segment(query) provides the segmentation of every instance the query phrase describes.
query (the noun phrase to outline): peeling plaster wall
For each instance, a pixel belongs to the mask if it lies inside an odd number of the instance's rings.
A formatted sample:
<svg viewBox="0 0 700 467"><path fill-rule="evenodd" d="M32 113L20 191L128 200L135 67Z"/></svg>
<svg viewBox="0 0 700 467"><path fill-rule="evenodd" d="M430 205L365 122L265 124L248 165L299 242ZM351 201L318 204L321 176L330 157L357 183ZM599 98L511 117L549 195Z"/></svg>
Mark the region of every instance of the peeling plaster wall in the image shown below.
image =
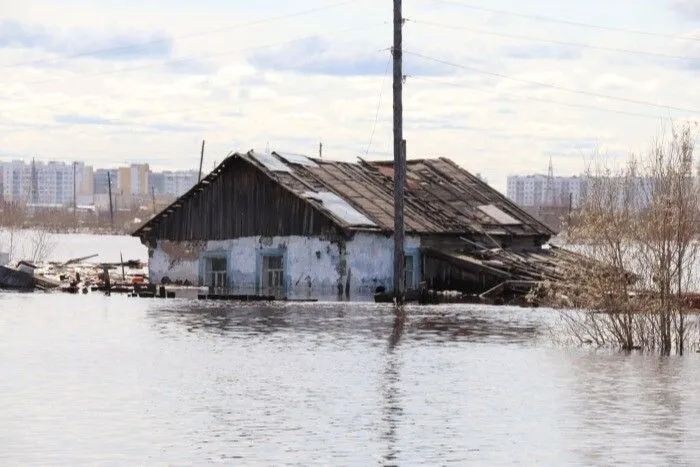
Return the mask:
<svg viewBox="0 0 700 467"><path fill-rule="evenodd" d="M394 238L390 237L360 233L347 245L347 255L351 276L351 287L353 291L362 291L373 294L377 287L383 286L388 290L393 289L393 264ZM405 237L405 249L420 248L420 237Z"/></svg>
<svg viewBox="0 0 700 467"><path fill-rule="evenodd" d="M162 278L166 276L173 281L179 280L184 281L188 281L197 286L199 279L198 260L184 259L173 258L160 247L153 250L150 251L149 268L149 274L151 283L161 283Z"/></svg>
<svg viewBox="0 0 700 467"><path fill-rule="evenodd" d="M199 258L210 256L227 257L229 283L233 294L255 294L260 272L260 254L265 251L280 250L285 251L285 269L288 298L301 298L336 299L340 295L348 294L351 299L370 299L377 287L391 288L393 275L393 238L375 234L358 233L349 241L333 241L318 237L250 237L221 241L209 241L199 250ZM198 260L175 261L159 247L152 254L150 266L151 281L160 282L165 275L173 281L188 280L194 284L199 284L203 266ZM406 237L406 248L420 248L420 239L415 237Z"/></svg>

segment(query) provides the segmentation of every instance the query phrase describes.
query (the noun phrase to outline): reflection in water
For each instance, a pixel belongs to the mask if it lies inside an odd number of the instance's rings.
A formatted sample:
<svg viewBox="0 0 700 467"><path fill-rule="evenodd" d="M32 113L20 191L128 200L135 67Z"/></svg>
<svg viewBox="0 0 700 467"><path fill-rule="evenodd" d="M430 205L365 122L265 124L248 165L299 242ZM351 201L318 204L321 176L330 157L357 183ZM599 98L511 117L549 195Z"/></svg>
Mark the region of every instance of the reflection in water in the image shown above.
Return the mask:
<svg viewBox="0 0 700 467"><path fill-rule="evenodd" d="M664 359L640 354L624 355L553 347L547 337L557 316L549 311L498 307L461 306L407 307L405 315L395 315L390 305L360 304L214 303L90 296L0 295L0 465L153 464L314 465L446 465L460 465L681 464L700 465L700 367L697 355Z"/></svg>
<svg viewBox="0 0 700 467"><path fill-rule="evenodd" d="M641 456L651 465L689 465L694 463L684 456L682 446L686 441L689 422L686 417L696 417L695 413L686 413L683 408L686 389L683 384L685 358L620 354L601 354L594 360L585 355L572 356L571 366L577 373L573 379L573 400L579 413L579 421L585 422L579 428L582 438L586 440L578 451L584 463L588 464L605 462L615 459L622 459L633 454ZM629 440L625 444L601 442L607 439L614 440L622 437Z"/></svg>
<svg viewBox="0 0 700 467"><path fill-rule="evenodd" d="M397 459L400 452L397 445L397 430L403 415L403 409L401 404L400 385L400 357L397 352L397 348L404 333L406 321L405 309L397 307L394 311L394 318L387 351L384 373L384 381L382 393L383 397L383 415L382 419L386 426L383 438L387 443L386 453L384 457L385 465L397 465Z"/></svg>
<svg viewBox="0 0 700 467"><path fill-rule="evenodd" d="M339 303L304 304L276 302L272 303L230 303L208 302L165 301L158 308L150 311L149 315L161 333L177 332L184 326L189 332L200 331L218 334L226 333L267 334L290 331L305 333L328 333L338 338L349 338L370 335L377 339L385 339L387 325L393 329L388 342L391 348L395 347L401 339L424 342L429 345L456 341L519 344L535 341L547 332L543 327L543 317L530 311L530 315L495 312L493 308L475 306L468 314L461 307L404 307L402 313L397 314L391 305ZM390 317L394 318L392 322L386 322Z"/></svg>
<svg viewBox="0 0 700 467"><path fill-rule="evenodd" d="M184 326L190 333L199 331L223 335L235 330L253 334L267 334L281 331L291 326L285 316L286 309L273 303L243 304L219 304L197 303L195 308L187 302L180 302L175 304L166 302L170 307L152 311L151 316L161 332L166 333L178 330L179 326Z"/></svg>

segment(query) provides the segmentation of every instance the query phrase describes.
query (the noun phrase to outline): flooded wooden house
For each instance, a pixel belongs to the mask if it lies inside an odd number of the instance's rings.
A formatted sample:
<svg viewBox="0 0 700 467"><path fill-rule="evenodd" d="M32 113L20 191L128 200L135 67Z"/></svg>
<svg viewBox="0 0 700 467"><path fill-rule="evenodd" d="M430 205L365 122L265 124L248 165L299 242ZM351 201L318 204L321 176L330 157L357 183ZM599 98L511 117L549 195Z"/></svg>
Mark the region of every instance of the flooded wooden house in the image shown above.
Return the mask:
<svg viewBox="0 0 700 467"><path fill-rule="evenodd" d="M249 152L232 154L188 192L133 233L149 248L151 282L187 282L238 295L260 295L300 299L371 299L376 292L391 289L393 282L393 164L389 162L341 162L283 153ZM407 289L455 290L467 293L483 293L508 281L537 280L547 274L547 253L543 246L554 233L494 189L447 158L408 160L405 208L405 280Z"/></svg>

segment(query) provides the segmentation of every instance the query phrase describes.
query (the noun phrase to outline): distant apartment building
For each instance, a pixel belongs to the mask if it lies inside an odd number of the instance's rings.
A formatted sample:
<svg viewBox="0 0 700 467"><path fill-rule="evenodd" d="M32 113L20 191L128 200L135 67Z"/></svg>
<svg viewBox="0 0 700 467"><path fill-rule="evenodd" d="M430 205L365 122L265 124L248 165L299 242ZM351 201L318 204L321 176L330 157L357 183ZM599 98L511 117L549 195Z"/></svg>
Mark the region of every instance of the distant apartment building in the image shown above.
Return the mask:
<svg viewBox="0 0 700 467"><path fill-rule="evenodd" d="M111 179L112 188L112 192L116 192L117 188L117 183L118 169L97 169L94 171L93 194L109 194L109 184Z"/></svg>
<svg viewBox="0 0 700 467"><path fill-rule="evenodd" d="M586 178L577 176L569 177L550 177L546 175L534 174L536 175L509 176L507 182L507 197L520 206L525 207L560 206L575 208L579 207L585 197L587 184Z"/></svg>
<svg viewBox="0 0 700 467"><path fill-rule="evenodd" d="M116 209L131 209L151 204L153 194L159 202L167 202L182 195L198 182L198 171L168 171L156 173L149 171L149 164L133 164L123 167L107 169L103 168L95 169L83 162L29 161L14 160L5 162L0 161L0 201L11 202L20 202L32 205L57 207L62 206L94 206L101 210L109 209L110 201L108 194L111 180L112 206Z"/></svg>
<svg viewBox="0 0 700 467"><path fill-rule="evenodd" d="M22 161L13 161L9 162L4 162L0 163L1 171L1 177L3 181L3 197L6 202L19 202L27 200L30 192L30 179L31 175L29 167Z"/></svg>
<svg viewBox="0 0 700 467"><path fill-rule="evenodd" d="M157 196L163 196L164 194L165 181L165 177L163 173L159 172L149 172L149 187L153 193Z"/></svg>
<svg viewBox="0 0 700 467"><path fill-rule="evenodd" d="M149 176L149 164L132 164L127 167L119 167L117 175L117 190L120 195L125 196L129 195L133 197L145 196L149 194L149 186L148 182Z"/></svg>
<svg viewBox="0 0 700 467"><path fill-rule="evenodd" d="M198 179L199 173L196 171L181 171L171 172L167 171L163 173L164 177L164 194L170 196L177 198L181 196L198 183Z"/></svg>
<svg viewBox="0 0 700 467"><path fill-rule="evenodd" d="M198 171L166 171L164 172L151 172L149 176L149 185L155 195L160 197L175 198L179 197L198 183Z"/></svg>
<svg viewBox="0 0 700 467"><path fill-rule="evenodd" d="M23 161L0 162L2 183L3 199L9 202L22 202L30 204L55 205L71 205L76 202L78 196L92 192L93 186L92 167L86 165L82 162L69 163L52 161L48 162L34 161L28 163Z"/></svg>

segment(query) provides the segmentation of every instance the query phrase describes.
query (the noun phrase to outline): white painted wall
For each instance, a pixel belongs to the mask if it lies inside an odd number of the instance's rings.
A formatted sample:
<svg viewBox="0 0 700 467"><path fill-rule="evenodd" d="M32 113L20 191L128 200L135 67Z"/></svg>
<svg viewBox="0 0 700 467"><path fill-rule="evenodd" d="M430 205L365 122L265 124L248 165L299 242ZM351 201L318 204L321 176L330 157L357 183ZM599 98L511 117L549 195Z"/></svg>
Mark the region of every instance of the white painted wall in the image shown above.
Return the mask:
<svg viewBox="0 0 700 467"><path fill-rule="evenodd" d="M234 293L255 294L258 254L262 249L284 249L286 253L286 276L289 298L337 298L339 284L344 292L349 279L351 297L371 296L379 285L391 289L393 277L393 238L375 234L359 233L346 244L344 255L338 244L316 237L251 237L222 241L209 241L200 254L220 253L229 257L229 280L233 285ZM150 279L158 284L166 274L173 281L188 280L195 284L199 283L200 266L198 261L176 261L158 248L153 252L150 262ZM406 249L420 248L420 238L407 236Z"/></svg>

